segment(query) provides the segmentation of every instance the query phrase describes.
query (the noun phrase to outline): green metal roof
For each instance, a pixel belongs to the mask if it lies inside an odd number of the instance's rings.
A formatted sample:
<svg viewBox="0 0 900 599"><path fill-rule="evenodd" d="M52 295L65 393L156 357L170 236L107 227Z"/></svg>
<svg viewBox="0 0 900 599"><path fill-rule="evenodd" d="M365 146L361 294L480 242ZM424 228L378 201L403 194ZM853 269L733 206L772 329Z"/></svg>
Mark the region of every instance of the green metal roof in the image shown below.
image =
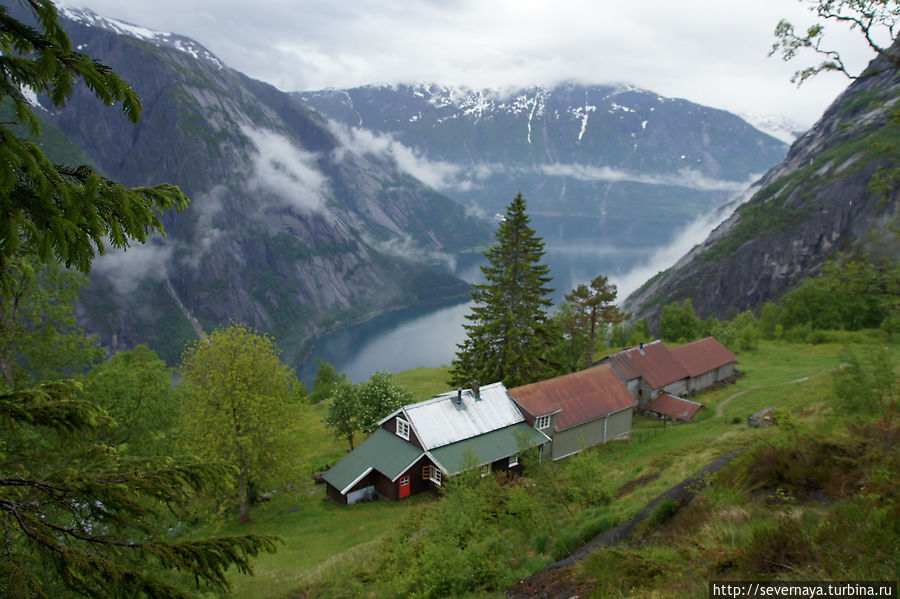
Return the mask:
<svg viewBox="0 0 900 599"><path fill-rule="evenodd" d="M435 461L450 475L454 475L469 467L481 465L511 456L523 450L551 441L545 434L523 422L434 449L429 452Z"/></svg>
<svg viewBox="0 0 900 599"><path fill-rule="evenodd" d="M422 450L385 429L379 428L356 448L330 469L322 478L344 494L364 476L373 469L378 471L393 481L424 454Z"/></svg>

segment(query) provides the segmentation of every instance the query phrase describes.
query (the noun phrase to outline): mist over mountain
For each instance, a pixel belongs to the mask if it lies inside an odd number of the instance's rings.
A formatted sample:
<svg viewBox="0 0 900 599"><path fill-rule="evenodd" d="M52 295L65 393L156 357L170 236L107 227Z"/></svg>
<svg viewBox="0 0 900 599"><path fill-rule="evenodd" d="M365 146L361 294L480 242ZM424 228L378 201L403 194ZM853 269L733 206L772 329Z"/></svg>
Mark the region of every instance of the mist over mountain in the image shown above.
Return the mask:
<svg viewBox="0 0 900 599"><path fill-rule="evenodd" d="M895 167L895 156L886 148L900 137L900 126L891 113L900 97L900 80L895 69L885 69L878 59L838 97L812 128L793 144L784 160L759 181L757 193L671 268L658 274L627 299L624 306L637 316L656 320L663 305L690 297L699 316L724 318L782 295L810 276L815 275L825 261L840 254L852 258L865 256L875 260L895 260L900 253L898 202L900 192L895 186L887 195L871 190L870 182L879 169Z"/></svg>
<svg viewBox="0 0 900 599"><path fill-rule="evenodd" d="M423 85L380 86L288 94L232 70L203 46L184 36L154 31L67 7L60 14L75 47L114 68L142 97L145 112L136 127L115 109L102 106L86 89L78 89L64 110L43 112L42 117L89 157L101 172L130 186L177 183L193 201L185 213L164 215L168 238L98 258L78 312L82 323L114 351L146 340L170 361L176 359L185 341L231 319L238 320L274 335L294 363L311 336L399 307L465 297L469 286L449 273L459 252L489 243L493 218L519 190L525 194L539 234L546 235L550 257L567 252L585 255L583 270L570 267L562 284L619 268L619 275L631 269L636 258L665 244L691 223L734 198L761 173L782 158L787 146L732 114L626 85L564 85L504 92Z"/></svg>
<svg viewBox="0 0 900 599"><path fill-rule="evenodd" d="M783 157L787 145L755 129L736 115L626 85L590 85L568 83L549 88L538 87L508 91L470 89L429 84L361 87L352 89L300 92L295 95L308 106L337 122L358 138L374 136L416 162L424 180L463 203L490 212L499 212L517 190L524 192L532 212L603 215L611 219L660 218L673 224L690 220L732 197Z"/></svg>
<svg viewBox="0 0 900 599"><path fill-rule="evenodd" d="M300 350L302 342L319 331L402 306L465 296L469 286L439 268L452 260L455 252L488 242L491 225L403 171L388 157L361 154L343 144L321 117L273 87L229 69L205 48L185 37L151 31L78 10L64 8L60 15L74 47L111 66L142 98L144 109L140 124L133 125L115 108L103 107L89 91L80 87L63 110L41 114L92 158L102 173L132 187L167 182L178 184L193 202L185 213L164 215L168 237L98 258L79 311L82 322L114 350L145 340L171 360L176 359L185 340L233 318L273 334L290 355Z"/></svg>

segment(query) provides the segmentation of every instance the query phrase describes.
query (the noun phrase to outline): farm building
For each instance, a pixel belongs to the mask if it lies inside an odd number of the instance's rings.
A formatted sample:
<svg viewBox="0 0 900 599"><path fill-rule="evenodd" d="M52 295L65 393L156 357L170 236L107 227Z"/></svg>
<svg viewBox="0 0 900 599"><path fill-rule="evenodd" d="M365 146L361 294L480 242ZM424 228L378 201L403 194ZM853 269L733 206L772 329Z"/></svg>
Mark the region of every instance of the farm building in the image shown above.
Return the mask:
<svg viewBox="0 0 900 599"><path fill-rule="evenodd" d="M610 364L638 402L640 410L647 409L659 394L664 393L677 397L682 397L699 392L717 383L730 380L735 376L737 358L712 336L671 349L657 341L629 348L601 360L599 364Z"/></svg>
<svg viewBox="0 0 900 599"><path fill-rule="evenodd" d="M692 420L695 415L703 406L703 404L693 401L671 395L664 392L657 395L655 399L650 403L646 409L647 414L662 418L684 422L688 422Z"/></svg>
<svg viewBox="0 0 900 599"><path fill-rule="evenodd" d="M444 478L474 467L481 468L483 473L518 468L518 453L524 449L543 446L550 441L549 437L529 425L501 382L447 393L426 401L405 406L380 422L380 428L324 475L328 496L339 503L354 503L359 500L379 496L388 500L397 500L425 491L434 491L442 485Z"/></svg>
<svg viewBox="0 0 900 599"><path fill-rule="evenodd" d="M687 381L688 393L697 393L718 383L731 380L735 375L736 371L735 366L738 358L713 337L708 337L703 339L674 348L670 351L686 370L689 376Z"/></svg>
<svg viewBox="0 0 900 599"><path fill-rule="evenodd" d="M578 372L510 389L509 394L521 409L528 424L546 433L552 440L550 448L552 459L556 460L576 453L582 449L613 440L626 439L630 437L633 413L636 402L610 365L600 365Z"/></svg>
<svg viewBox="0 0 900 599"><path fill-rule="evenodd" d="M656 341L629 348L601 360L600 364L608 363L625 384L632 395L637 401L640 409L645 409L659 393L664 392L678 396L687 395L689 373L662 342Z"/></svg>

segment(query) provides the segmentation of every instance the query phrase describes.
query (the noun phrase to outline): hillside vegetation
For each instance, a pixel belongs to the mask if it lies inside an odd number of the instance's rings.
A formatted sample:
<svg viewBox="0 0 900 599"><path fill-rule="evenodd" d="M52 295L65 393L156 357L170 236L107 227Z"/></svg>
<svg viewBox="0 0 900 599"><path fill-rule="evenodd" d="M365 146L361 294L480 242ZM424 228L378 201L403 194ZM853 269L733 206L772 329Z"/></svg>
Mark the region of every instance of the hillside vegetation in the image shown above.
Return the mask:
<svg viewBox="0 0 900 599"><path fill-rule="evenodd" d="M258 558L255 577L233 576L234 597L343 597L444 596L471 593L491 595L574 551L590 538L633 517L656 496L722 455L743 448L743 456L710 480L711 486L680 513L667 503L637 532L637 544L600 550L556 575L554 584L569 584L596 596L624 595L631 589L654 596L694 596L705 592L708 579L891 579L899 569L892 548L898 543L896 490L888 484L900 466L895 442L898 428L892 412L897 393L899 345L876 330L853 333L830 332L830 341L816 345L763 341L757 350L741 352L739 368L746 374L736 383L699 396L706 407L692 424L668 424L636 417L633 440L594 448L556 464L531 464L524 478L462 478L448 488L444 498L338 506L325 501L324 490L307 479L258 508L251 530L281 536L285 544L277 554ZM342 447L311 419L304 436L311 451L304 464L308 472L342 456ZM422 400L441 387L446 371L422 369L397 376L396 381L415 380ZM764 408L776 408L777 427L749 428L746 417ZM865 406L856 405L846 393L849 388L880 389L882 404L868 392ZM223 525L215 533L233 532ZM869 552L858 549L871 542Z"/></svg>

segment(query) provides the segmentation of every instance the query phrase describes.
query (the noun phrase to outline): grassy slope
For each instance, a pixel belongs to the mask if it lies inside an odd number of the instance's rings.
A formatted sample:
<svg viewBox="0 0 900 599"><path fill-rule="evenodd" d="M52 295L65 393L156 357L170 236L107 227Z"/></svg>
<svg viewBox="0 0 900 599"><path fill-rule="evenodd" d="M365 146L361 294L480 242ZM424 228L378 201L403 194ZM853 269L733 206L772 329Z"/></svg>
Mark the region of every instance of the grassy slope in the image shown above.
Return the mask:
<svg viewBox="0 0 900 599"><path fill-rule="evenodd" d="M693 424L672 426L639 442L610 444L587 452L595 466L602 469L605 489L614 497L628 482L633 484L605 509L605 516L621 521L632 516L658 494L727 452L777 435L775 429L749 429L745 417L764 407L787 407L796 418L822 431L832 426L828 372L838 364L841 344L805 345L764 343L759 350L741 353L739 366L746 375L735 384L698 397L707 407ZM235 597L293 597L297 592L314 594L328 588L322 584L343 564L358 564L377 555L379 540L410 513L427 507L431 500L425 497L397 503L380 502L344 507L324 502L324 487L305 482L255 509L251 526L241 527L228 523L215 528L214 533L247 533L278 534L285 542L280 552L255 560L256 577L232 576ZM321 424L323 406L313 406L304 444L305 472L338 460L345 450L342 442L332 439ZM396 380L411 387L418 401L446 389L447 369L419 369L398 375ZM547 517L554 519L561 530L575 527L575 519L588 516L577 512L570 517L561 507ZM530 569L552 561L551 556L537 553L530 547L522 547ZM723 419L716 417L716 405L740 391L746 392L726 402ZM636 418L635 429L653 429L659 422ZM896 343L891 348L895 363L900 350ZM852 338L873 344L862 334ZM299 506L297 510L283 515L279 512ZM566 468L565 460L554 467ZM529 572L517 572L512 576L521 576Z"/></svg>

